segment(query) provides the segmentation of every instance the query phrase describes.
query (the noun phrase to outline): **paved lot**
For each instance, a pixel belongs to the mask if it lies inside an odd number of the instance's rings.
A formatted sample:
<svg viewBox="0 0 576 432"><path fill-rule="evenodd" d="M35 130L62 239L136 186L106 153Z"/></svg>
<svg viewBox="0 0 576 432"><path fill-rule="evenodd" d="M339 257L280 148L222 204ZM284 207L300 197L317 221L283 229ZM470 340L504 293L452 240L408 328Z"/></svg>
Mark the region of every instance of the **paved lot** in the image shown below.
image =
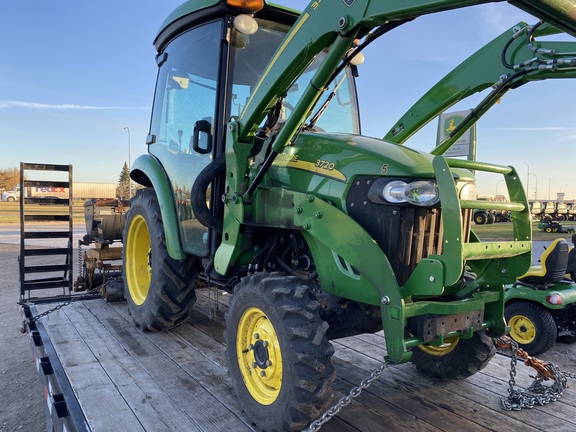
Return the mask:
<svg viewBox="0 0 576 432"><path fill-rule="evenodd" d="M0 243L5 244L11 244L20 245L20 226L17 224L0 224ZM35 226L28 224L26 230L29 231L46 231L67 229L67 226L60 224L39 224ZM82 224L74 224L73 237L73 246L77 247L79 241L86 233L86 227ZM28 240L28 244L38 246L50 246L54 240L48 239L34 239L32 240Z"/></svg>

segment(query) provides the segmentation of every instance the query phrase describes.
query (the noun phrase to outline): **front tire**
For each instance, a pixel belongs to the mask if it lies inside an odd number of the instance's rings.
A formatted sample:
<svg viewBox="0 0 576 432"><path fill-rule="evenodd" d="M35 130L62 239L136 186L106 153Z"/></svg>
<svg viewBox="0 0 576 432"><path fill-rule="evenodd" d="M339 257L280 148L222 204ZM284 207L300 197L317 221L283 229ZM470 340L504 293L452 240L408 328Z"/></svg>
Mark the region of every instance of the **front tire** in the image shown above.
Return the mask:
<svg viewBox="0 0 576 432"><path fill-rule="evenodd" d="M557 327L553 317L544 307L534 303L525 301L517 301L505 307L505 317L508 324L511 328L510 333L510 337L518 343L519 347L523 349L530 355L537 355L545 352L553 346L557 337Z"/></svg>
<svg viewBox="0 0 576 432"><path fill-rule="evenodd" d="M312 296L309 288L296 278L282 273L262 273L246 276L236 287L230 304L225 335L227 346L226 351L230 376L233 382L241 407L258 430L268 432L301 430L322 413L332 398L332 383L336 375L331 360L334 350L326 335L328 324L320 318L320 304Z"/></svg>
<svg viewBox="0 0 576 432"><path fill-rule="evenodd" d="M195 257L190 256L182 260L174 260L167 253L162 219L159 205L154 189L148 188L137 191L127 214L125 230L123 236L124 246L123 251L124 289L130 312L136 326L143 330L162 331L175 327L188 319L189 310L196 300L194 286L198 276Z"/></svg>
<svg viewBox="0 0 576 432"><path fill-rule="evenodd" d="M472 338L468 339L464 339L457 337L447 338L444 344L438 347L430 345L421 345L413 348L412 362L416 365L417 370L430 376L437 377L443 379L463 379L476 373L483 369L495 355L496 349L492 338L486 335L484 331L474 333Z"/></svg>

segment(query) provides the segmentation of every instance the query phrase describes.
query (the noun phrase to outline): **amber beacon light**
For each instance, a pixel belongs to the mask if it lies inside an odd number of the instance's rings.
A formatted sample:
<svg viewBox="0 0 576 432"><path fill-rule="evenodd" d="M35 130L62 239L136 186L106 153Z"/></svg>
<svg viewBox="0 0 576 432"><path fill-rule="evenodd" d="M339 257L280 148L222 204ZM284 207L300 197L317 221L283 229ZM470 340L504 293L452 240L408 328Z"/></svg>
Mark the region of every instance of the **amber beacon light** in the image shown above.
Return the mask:
<svg viewBox="0 0 576 432"><path fill-rule="evenodd" d="M235 7L241 8L244 10L248 10L254 12L256 12L262 9L264 5L264 0L227 0L228 5Z"/></svg>

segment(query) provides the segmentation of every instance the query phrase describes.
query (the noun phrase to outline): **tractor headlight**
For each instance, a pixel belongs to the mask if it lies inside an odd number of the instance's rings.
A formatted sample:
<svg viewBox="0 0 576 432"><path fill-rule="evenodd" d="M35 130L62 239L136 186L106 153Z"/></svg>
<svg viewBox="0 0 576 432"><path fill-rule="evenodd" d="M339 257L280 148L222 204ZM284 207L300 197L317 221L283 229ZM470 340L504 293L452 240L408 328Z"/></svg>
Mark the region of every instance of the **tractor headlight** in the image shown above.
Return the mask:
<svg viewBox="0 0 576 432"><path fill-rule="evenodd" d="M408 184L405 190L406 201L411 204L418 206L423 206L427 207L432 206L439 202L439 191L436 183L431 181L417 181Z"/></svg>
<svg viewBox="0 0 576 432"><path fill-rule="evenodd" d="M383 186L382 195L385 201L395 204L405 203L425 207L433 206L439 202L439 191L436 183L432 181L422 180L408 183L400 180L395 180L387 183Z"/></svg>
<svg viewBox="0 0 576 432"><path fill-rule="evenodd" d="M382 194L383 198L387 201L391 203L405 203L406 201L404 194L407 184L406 182L401 181L392 181L386 184L383 189Z"/></svg>

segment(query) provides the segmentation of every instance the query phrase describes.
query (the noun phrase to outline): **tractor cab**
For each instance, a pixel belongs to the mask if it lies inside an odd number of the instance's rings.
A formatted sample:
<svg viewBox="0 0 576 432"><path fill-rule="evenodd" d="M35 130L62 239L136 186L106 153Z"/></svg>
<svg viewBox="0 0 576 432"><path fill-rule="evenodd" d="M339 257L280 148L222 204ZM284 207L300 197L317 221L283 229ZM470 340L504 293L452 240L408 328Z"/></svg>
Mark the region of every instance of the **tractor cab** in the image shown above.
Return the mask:
<svg viewBox="0 0 576 432"><path fill-rule="evenodd" d="M177 18L169 18L170 24L162 29L155 42L159 53L156 60L159 68L150 131L147 140L149 152L163 166L174 197L179 227L179 235L183 252L206 258L211 253L209 228L199 222L192 203L191 190L198 175L211 161L224 152L225 124L239 117L248 102L259 80L266 72L266 67L297 17L295 12L276 6L266 5L254 14L239 14L237 8L219 2L201 14L181 10L176 12ZM359 120L354 79L350 68L345 68L332 85L334 99L317 118L315 130L328 130L346 133L359 133ZM282 109L276 114L279 128L301 95L324 56L322 52L298 78L285 94ZM208 193L198 206L206 206L216 215L222 215L222 202L223 184L208 185ZM132 175L137 181L146 182L142 177L143 172L136 167Z"/></svg>

